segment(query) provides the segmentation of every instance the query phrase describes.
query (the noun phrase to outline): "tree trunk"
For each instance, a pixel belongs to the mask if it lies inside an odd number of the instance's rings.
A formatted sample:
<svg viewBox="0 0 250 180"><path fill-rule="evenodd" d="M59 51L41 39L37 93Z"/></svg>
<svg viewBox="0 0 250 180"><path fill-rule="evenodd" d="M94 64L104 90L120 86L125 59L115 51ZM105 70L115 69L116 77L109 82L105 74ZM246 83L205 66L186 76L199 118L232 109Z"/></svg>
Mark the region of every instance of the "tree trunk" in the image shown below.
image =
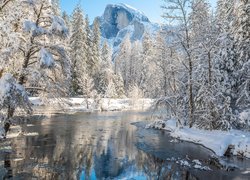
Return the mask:
<svg viewBox="0 0 250 180"><path fill-rule="evenodd" d="M10 124L10 120L13 116L15 111L15 109L9 106L8 109L7 115L7 119L4 124L5 136L6 136L10 128L11 122Z"/></svg>
<svg viewBox="0 0 250 180"><path fill-rule="evenodd" d="M192 80L193 67L191 58L189 56L189 85L188 83L189 89L189 115L190 129L193 126L194 122L193 116L194 112L194 108L193 93L193 78Z"/></svg>
<svg viewBox="0 0 250 180"><path fill-rule="evenodd" d="M211 53L209 50L208 55L208 66L209 66L208 70L209 82L209 86L211 86L212 80L212 69L211 71L212 67L211 58Z"/></svg>

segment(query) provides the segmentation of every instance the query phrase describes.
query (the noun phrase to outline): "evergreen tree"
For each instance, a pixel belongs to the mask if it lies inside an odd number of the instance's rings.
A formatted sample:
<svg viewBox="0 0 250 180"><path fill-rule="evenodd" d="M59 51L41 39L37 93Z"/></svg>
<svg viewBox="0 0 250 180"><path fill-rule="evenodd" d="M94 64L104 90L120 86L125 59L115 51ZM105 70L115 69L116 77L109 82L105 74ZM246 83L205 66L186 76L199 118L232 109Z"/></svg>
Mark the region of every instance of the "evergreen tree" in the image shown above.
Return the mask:
<svg viewBox="0 0 250 180"><path fill-rule="evenodd" d="M99 72L98 73L98 81L97 79L98 84L97 86L98 92L104 96L108 93L105 93L109 90L109 91L108 95L112 97L111 91L112 92L115 90L110 90L108 88L114 88L114 86L109 85L113 83L113 79L114 73L112 67L112 52L107 42L104 42L103 47L102 45L101 60L100 67L101 67Z"/></svg>
<svg viewBox="0 0 250 180"><path fill-rule="evenodd" d="M131 47L130 34L128 34L123 41L120 46L120 49L118 53L115 58L115 73L117 74L121 73L122 79L123 77L124 85L125 90L127 90L129 86L129 75L130 77L129 71L130 67L129 67L131 59L130 57L131 53Z"/></svg>
<svg viewBox="0 0 250 180"><path fill-rule="evenodd" d="M63 18L65 23L68 28L70 33L71 33L71 20L69 16L66 11L63 11L62 15L62 19Z"/></svg>
<svg viewBox="0 0 250 180"><path fill-rule="evenodd" d="M82 76L80 83L79 81L79 84L82 89L83 95L85 99L87 107L88 110L89 108L89 98L94 98L96 96L96 92L94 88L94 84L95 86L93 78L88 75L89 74L84 74L83 78Z"/></svg>
<svg viewBox="0 0 250 180"><path fill-rule="evenodd" d="M144 35L142 43L142 52L141 65L142 67L141 72L139 85L140 89L143 89L144 93L145 96L150 97L151 97L151 93L149 88L153 87L152 86L151 82L153 82L153 69L152 65L154 53L153 41L152 38L148 32L147 31Z"/></svg>
<svg viewBox="0 0 250 180"><path fill-rule="evenodd" d="M53 14L57 16L61 16L61 15L60 0L51 0Z"/></svg>
<svg viewBox="0 0 250 180"><path fill-rule="evenodd" d="M80 80L87 72L87 48L88 50L87 43L87 36L85 27L86 27L84 19L83 12L79 5L75 8L75 9L72 16L72 34L70 39L71 53L71 60L72 66L71 64L72 74L72 93L75 94L79 94L80 88L79 84Z"/></svg>
<svg viewBox="0 0 250 180"><path fill-rule="evenodd" d="M101 53L100 48L100 42L101 38L100 27L99 20L96 18L94 21L93 25L93 29L91 35L91 42L92 40L91 47L91 51L92 51L91 55L88 60L88 64L89 71L91 76L95 76L98 71L100 67L100 63L101 59L100 54Z"/></svg>
<svg viewBox="0 0 250 180"><path fill-rule="evenodd" d="M237 58L235 63L234 64L234 73L238 72L235 74L236 82L235 87L234 85L233 90L237 98L236 102L236 106L239 111L250 107L250 79L249 81L250 73L250 2L247 0L241 0L235 4L235 8L234 13L236 16L235 21L232 25L231 28L231 32L234 38L234 42L236 49L236 53L235 57Z"/></svg>

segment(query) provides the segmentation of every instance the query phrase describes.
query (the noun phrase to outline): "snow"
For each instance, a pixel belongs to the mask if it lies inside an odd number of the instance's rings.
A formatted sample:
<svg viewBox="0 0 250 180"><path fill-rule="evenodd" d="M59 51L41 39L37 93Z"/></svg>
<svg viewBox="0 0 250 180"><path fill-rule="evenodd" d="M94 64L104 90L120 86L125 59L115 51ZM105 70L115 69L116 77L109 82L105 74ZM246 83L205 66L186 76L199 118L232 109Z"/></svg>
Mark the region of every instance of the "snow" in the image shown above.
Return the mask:
<svg viewBox="0 0 250 180"><path fill-rule="evenodd" d="M25 32L29 32L33 35L31 36L38 36L44 34L48 33L47 32L46 30L41 27L37 26L36 23L29 21L24 21L23 28Z"/></svg>
<svg viewBox="0 0 250 180"><path fill-rule="evenodd" d="M36 136L40 135L36 132L31 132L27 133L23 133L24 136Z"/></svg>
<svg viewBox="0 0 250 180"><path fill-rule="evenodd" d="M0 139L3 139L5 136L5 132L4 128L0 126ZM2 122L1 121L1 123L2 123Z"/></svg>
<svg viewBox="0 0 250 180"><path fill-rule="evenodd" d="M13 76L11 74L7 73L0 79L0 109L2 109L4 107L13 106L24 105L24 104L26 101L28 105L27 99L27 95L25 91L24 87L17 83Z"/></svg>
<svg viewBox="0 0 250 180"><path fill-rule="evenodd" d="M163 129L170 131L170 135L175 138L203 145L204 146L211 150L216 154L219 156L224 156L225 153L230 146L233 147L232 152L233 155L238 155L250 158L250 132L246 132L238 130L223 131L215 130L211 131L198 129L196 128L190 128L186 126L179 128L181 127L176 127L176 123L177 124L175 120L171 120L167 121L158 120L146 126L146 128L150 128Z"/></svg>
<svg viewBox="0 0 250 180"><path fill-rule="evenodd" d="M240 117L239 115L241 122L242 120L242 123L248 124L249 127L250 125L250 109L248 110L246 110L240 113Z"/></svg>
<svg viewBox="0 0 250 180"><path fill-rule="evenodd" d="M154 103L154 99L140 99L136 100L128 99L114 99L104 98L99 100L98 104L94 99L90 99L86 100L85 98L52 98L44 100L38 97L30 97L29 99L31 102L33 106L53 106L54 109L61 108L64 110L74 111L114 111L135 110L144 110L150 108ZM87 100L89 105L89 109L87 109Z"/></svg>
<svg viewBox="0 0 250 180"><path fill-rule="evenodd" d="M201 162L199 160L195 159L193 159L195 160L191 161L197 165L201 165Z"/></svg>
<svg viewBox="0 0 250 180"><path fill-rule="evenodd" d="M69 32L68 33L68 29L65 24L64 20L60 17L56 16L52 16L52 19L51 30L53 34L56 34L60 36L67 37Z"/></svg>
<svg viewBox="0 0 250 180"><path fill-rule="evenodd" d="M197 169L206 171L210 171L211 169L207 166L202 165L202 164L199 160L195 159L191 161L188 158L184 159L177 158L177 159L173 157L171 158L165 159L168 161L174 162L180 165L185 167Z"/></svg>
<svg viewBox="0 0 250 180"><path fill-rule="evenodd" d="M136 14L138 15L145 16L145 14L141 11L129 5L124 3L120 3L119 5L124 7L125 8L129 11L131 11Z"/></svg>
<svg viewBox="0 0 250 180"><path fill-rule="evenodd" d="M120 4L111 5L112 7L123 8L135 16L133 17L139 19L137 20L148 21L148 19L143 12L127 4L123 3L118 3Z"/></svg>
<svg viewBox="0 0 250 180"><path fill-rule="evenodd" d="M180 160L175 163L182 165L181 166L191 167L191 166L188 161L184 160Z"/></svg>
<svg viewBox="0 0 250 180"><path fill-rule="evenodd" d="M43 68L53 68L55 64L53 57L45 48L42 48L40 51L39 59L40 61L40 67Z"/></svg>
<svg viewBox="0 0 250 180"><path fill-rule="evenodd" d="M7 74L1 78L0 81L0 102L1 100L0 104L2 104L3 106L4 102L4 101L9 94L9 92L11 88L11 86L9 82L12 78L11 74Z"/></svg>
<svg viewBox="0 0 250 180"><path fill-rule="evenodd" d="M32 105L36 106L40 106L44 105L44 104L41 99L42 98L36 97L31 97L29 98L32 104Z"/></svg>

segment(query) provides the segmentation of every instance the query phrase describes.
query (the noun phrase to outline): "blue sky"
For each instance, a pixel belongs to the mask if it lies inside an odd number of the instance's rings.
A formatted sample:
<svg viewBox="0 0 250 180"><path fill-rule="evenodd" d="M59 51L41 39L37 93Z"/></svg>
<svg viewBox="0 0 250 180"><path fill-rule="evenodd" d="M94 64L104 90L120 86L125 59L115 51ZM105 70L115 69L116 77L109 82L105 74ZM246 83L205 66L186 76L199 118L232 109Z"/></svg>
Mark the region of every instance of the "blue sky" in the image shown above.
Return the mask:
<svg viewBox="0 0 250 180"><path fill-rule="evenodd" d="M67 11L69 14L71 13L78 2L81 1L82 6L85 13L89 15L90 21L94 21L93 20L96 16L100 16L102 15L107 4L111 4L124 3L132 6L137 9L141 10L152 22L159 22L157 23L163 22L163 21L162 17L161 19L162 11L160 7L161 6L163 1L161 0L61 0L62 11L63 10ZM216 6L216 0L209 0L214 8L215 4Z"/></svg>

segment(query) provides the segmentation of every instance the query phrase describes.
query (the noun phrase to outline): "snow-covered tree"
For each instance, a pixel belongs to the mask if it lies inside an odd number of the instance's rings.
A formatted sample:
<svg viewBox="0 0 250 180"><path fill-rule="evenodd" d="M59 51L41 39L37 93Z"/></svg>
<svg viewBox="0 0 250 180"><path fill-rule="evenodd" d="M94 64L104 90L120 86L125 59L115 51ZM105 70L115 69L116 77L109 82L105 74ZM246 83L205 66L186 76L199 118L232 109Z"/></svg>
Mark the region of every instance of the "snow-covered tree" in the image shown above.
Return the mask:
<svg viewBox="0 0 250 180"><path fill-rule="evenodd" d="M119 73L117 74L115 74L113 78L114 78L114 82L116 91L117 98L123 98L125 97L124 82L121 74Z"/></svg>
<svg viewBox="0 0 250 180"><path fill-rule="evenodd" d="M238 110L241 110L250 107L250 2L246 0L239 0L235 5L234 13L236 16L235 21L231 26L231 31L234 37L235 44L236 50L236 61L234 65L234 67L237 72L236 76L236 80L237 82L233 88L233 90L237 97L236 104Z"/></svg>
<svg viewBox="0 0 250 180"><path fill-rule="evenodd" d="M10 125L10 118L12 118L14 113L13 109L17 109L18 107L20 110L24 110L27 113L31 113L32 111L30 102L28 98L28 94L26 93L25 89L22 85L18 84L14 77L11 74L7 73L1 77L0 80L0 117L1 121L0 123L0 127L4 127L5 132L5 136L9 129Z"/></svg>
<svg viewBox="0 0 250 180"><path fill-rule="evenodd" d="M62 40L68 36L68 31L62 18L54 15L51 8L51 5L48 1L45 0L37 2L29 1L25 7L31 13L27 18L23 20L23 34L21 43L19 49L23 57L22 63L22 67L18 78L21 85L24 84L33 86L33 84L28 82L35 82L35 81L39 82L38 87L42 87L46 91L55 93L56 92L67 93L67 81L70 74L68 54L65 51L64 47L61 43L61 39ZM66 86L61 86L65 83ZM38 77L39 81L36 81ZM55 87L56 91L53 90Z"/></svg>
<svg viewBox="0 0 250 180"><path fill-rule="evenodd" d="M9 4L12 0L2 0L0 3L0 12Z"/></svg>
<svg viewBox="0 0 250 180"><path fill-rule="evenodd" d="M98 73L98 81L97 88L98 92L104 96L108 93L105 93L109 90L109 93L107 94L112 97L111 92L115 90L110 90L108 88L113 88L115 87L109 84L113 84L113 78L114 74L112 66L112 51L107 42L104 42L103 47L102 45L101 60L100 67L101 67L99 72Z"/></svg>
<svg viewBox="0 0 250 180"><path fill-rule="evenodd" d="M140 81L141 70L142 68L141 64L142 60L142 43L140 41L136 41L132 43L131 53L129 63L129 77L128 82L129 80L129 86L134 85L139 85Z"/></svg>
<svg viewBox="0 0 250 180"><path fill-rule="evenodd" d="M90 28L90 25L88 15L86 15L85 18L85 24L86 32L87 42L86 40L87 46L87 53L88 65L87 63L88 70L88 74L92 73L91 72L89 68L92 56L93 56L92 47L92 32Z"/></svg>
<svg viewBox="0 0 250 180"><path fill-rule="evenodd" d="M142 41L142 50L141 67L142 65L140 79L139 85L140 89L143 89L144 93L145 96L150 97L151 97L151 89L149 89L155 86L152 84L150 84L154 82L153 72L155 68L153 66L153 59L154 53L153 40L149 32L145 32Z"/></svg>
<svg viewBox="0 0 250 180"><path fill-rule="evenodd" d="M176 41L174 43L181 48L183 63L186 68L187 78L188 76L187 82L183 82L188 84L187 85L188 95L186 98L188 99L189 123L190 127L192 127L193 126L195 121L194 116L195 105L194 102L194 95L193 88L194 84L193 79L194 64L193 55L193 50L191 45L191 41L190 32L191 34L190 25L190 21L191 19L189 15L190 8L191 4L191 0L164 0L165 4L162 7L164 11L163 17L171 23L175 24L176 28L172 32L174 37L175 37L174 41Z"/></svg>
<svg viewBox="0 0 250 180"><path fill-rule="evenodd" d="M121 73L124 82L124 86L125 90L127 90L129 86L130 72L129 73L130 68L129 65L130 67L131 57L130 59L131 53L131 45L130 34L127 34L120 46L120 49L115 58L115 72L116 74Z"/></svg>
<svg viewBox="0 0 250 180"><path fill-rule="evenodd" d="M53 14L57 16L61 16L61 15L60 0L51 0Z"/></svg>
<svg viewBox="0 0 250 180"><path fill-rule="evenodd" d="M101 56L100 45L101 35L100 30L100 26L98 18L97 18L94 20L93 27L91 35L91 54L88 59L87 66L88 64L89 74L92 76L96 75L100 67Z"/></svg>
<svg viewBox="0 0 250 180"><path fill-rule="evenodd" d="M221 90L225 98L223 99L222 103L227 102L228 106L228 110L224 112L224 116L228 117L226 121L230 124L230 127L236 127L241 126L239 123L239 112L243 111L244 109L249 108L249 88L250 90L249 81L249 21L249 1L231 1L227 4L219 1L218 7L220 11L218 13L217 11L218 17L224 17L217 20L217 24L219 25L221 33L220 35L219 48L217 60L219 66Z"/></svg>
<svg viewBox="0 0 250 180"><path fill-rule="evenodd" d="M62 16L62 17L64 20L66 25L69 30L69 31L71 35L71 27L72 29L71 25L72 27L71 23L71 19L69 15L68 15L66 11L63 11Z"/></svg>
<svg viewBox="0 0 250 180"><path fill-rule="evenodd" d="M88 110L89 108L89 98L93 98L95 97L97 93L94 88L94 82L93 78L88 75L89 74L84 74L83 78L82 76L80 83L79 81L79 84L82 89L83 96L85 99L87 107Z"/></svg>
<svg viewBox="0 0 250 180"><path fill-rule="evenodd" d="M193 1L192 4L190 16L191 22L191 31L190 35L191 39L191 45L193 50L194 68L194 85L194 92L195 114L196 124L204 128L214 129L218 127L220 117L219 108L219 104L217 100L220 95L217 90L218 86L217 76L218 76L216 68L215 58L215 54L216 44L218 40L218 31L214 25L215 21L213 16L212 16L208 2L205 0L199 1Z"/></svg>
<svg viewBox="0 0 250 180"><path fill-rule="evenodd" d="M41 94L41 92L54 96L55 94L66 95L67 91L67 84L70 72L69 69L69 60L63 46L60 43L61 39L67 38L68 31L64 24L64 22L61 18L54 15L51 9L51 5L49 1L44 0L42 1L13 1L2 10L4 23L1 29L1 31L5 37L0 37L3 38L0 55L5 62L6 65L1 72L1 76L8 77L7 80L13 88L10 91L11 96L17 100L10 100L10 102L27 102L27 97L25 100L25 91L23 87L30 93L36 93ZM22 105L18 104L8 105L8 118L13 116L16 108ZM12 73L14 77L10 75L5 76L6 73ZM22 89L23 96L20 95ZM12 33L8 33L9 30Z"/></svg>
<svg viewBox="0 0 250 180"><path fill-rule="evenodd" d="M71 54L70 52L72 75L72 94L79 94L80 92L80 80L87 72L87 60L88 62L87 55L87 48L88 50L87 44L87 40L86 27L83 12L80 6L79 4L74 10L72 17L72 31L70 41Z"/></svg>
<svg viewBox="0 0 250 180"><path fill-rule="evenodd" d="M15 54L19 51L19 47L21 34L18 30L21 25L20 19L23 19L25 14L27 14L27 13L23 11L23 6L22 1L4 1L7 3L2 6L5 7L1 10L0 15L0 67L1 71L13 73L13 74L17 72L14 67L20 65L18 58ZM8 13L11 11L13 13Z"/></svg>
<svg viewBox="0 0 250 180"><path fill-rule="evenodd" d="M173 74L176 73L173 63L174 62L173 57L171 57L174 53L173 54L172 49L167 46L167 40L166 36L165 31L161 30L157 32L155 43L155 52L153 61L156 67L156 69L157 73L155 74L154 81L157 87L159 87L158 91L157 91L159 95L170 96L169 91L172 89L176 89L175 81L176 81L175 77L174 76L172 77Z"/></svg>

